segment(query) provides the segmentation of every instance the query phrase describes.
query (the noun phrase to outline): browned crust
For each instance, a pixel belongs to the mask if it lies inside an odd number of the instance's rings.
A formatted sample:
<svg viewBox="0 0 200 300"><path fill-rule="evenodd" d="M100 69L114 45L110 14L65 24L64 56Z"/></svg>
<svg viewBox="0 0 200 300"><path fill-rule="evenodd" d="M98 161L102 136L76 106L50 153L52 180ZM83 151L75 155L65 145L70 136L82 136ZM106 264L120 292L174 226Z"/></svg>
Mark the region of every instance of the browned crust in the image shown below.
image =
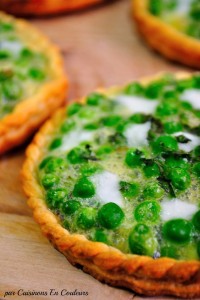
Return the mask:
<svg viewBox="0 0 200 300"><path fill-rule="evenodd" d="M105 0L1 0L0 3L0 9L1 9L9 13L20 16L25 16L29 15L34 16L40 16L56 14L64 12L69 12L85 8L89 6L98 4L104 1Z"/></svg>
<svg viewBox="0 0 200 300"><path fill-rule="evenodd" d="M37 134L26 152L26 160L23 166L22 173L23 187L25 192L29 199L28 204L33 210L35 220L39 223L44 234L60 252L64 254L69 261L73 264L78 264L82 266L84 270L99 280L106 282L114 286L126 287L138 293L151 296L158 295L174 295L180 297L191 298L200 296L200 261L178 261L168 258L160 258L156 260L146 256L131 255L127 255L114 248L102 243L89 241L83 235L75 234L71 234L59 224L58 220L54 214L48 209L45 203L43 192L37 181L36 170L36 166L41 159L44 152L44 147L47 142L49 137L60 123L65 113L65 109L61 109L55 114L53 118L46 123ZM105 92L107 94L119 91L120 89L113 88Z"/></svg>
<svg viewBox="0 0 200 300"><path fill-rule="evenodd" d="M132 0L132 12L137 28L139 32L144 38L151 47L159 52L169 59L196 68L200 68L200 41L194 38L190 37L185 34L180 32L171 26L165 23L159 18L153 15L149 12L148 7L149 0Z"/></svg>
<svg viewBox="0 0 200 300"><path fill-rule="evenodd" d="M61 56L57 47L51 44L48 39L44 36L34 27L25 21L21 20L17 20L1 12L0 13L0 20L11 20L15 22L18 34L32 47L37 48L39 44L39 49L50 59L50 71L52 76L51 80L45 83L39 88L37 93L17 104L13 112L0 119L0 154L22 143L53 113L55 109L64 104L66 96L67 82L63 69L63 64Z"/></svg>

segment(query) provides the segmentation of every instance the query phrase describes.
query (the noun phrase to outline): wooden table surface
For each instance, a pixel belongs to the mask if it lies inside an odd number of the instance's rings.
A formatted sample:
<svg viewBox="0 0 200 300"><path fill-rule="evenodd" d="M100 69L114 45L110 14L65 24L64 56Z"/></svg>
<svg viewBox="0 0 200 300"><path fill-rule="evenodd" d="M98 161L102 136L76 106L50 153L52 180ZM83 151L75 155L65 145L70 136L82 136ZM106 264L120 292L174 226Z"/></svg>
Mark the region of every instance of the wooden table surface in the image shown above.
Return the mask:
<svg viewBox="0 0 200 300"><path fill-rule="evenodd" d="M19 149L13 151L0 159L0 299L50 299L54 300L65 299L77 299L98 300L102 299L119 300L143 299L129 291L110 287L97 281L77 268L71 266L63 256L54 249L42 235L38 226L32 218L31 212L26 203L26 199L22 191L20 183L20 171L24 158L25 145ZM65 67L70 83L70 99L83 95L100 86L107 86L124 83L130 80L162 71L188 70L186 68L169 62L150 50L146 46L138 36L136 32L130 16L130 0L118 0L107 4L77 13L52 18L31 20L33 24L39 28L57 44L61 49L64 57ZM61 290L87 292L88 296L60 296ZM16 294L20 289L26 292L46 292L48 296L20 296ZM6 292L11 294L5 297L3 298ZM49 294L52 288L52 295Z"/></svg>

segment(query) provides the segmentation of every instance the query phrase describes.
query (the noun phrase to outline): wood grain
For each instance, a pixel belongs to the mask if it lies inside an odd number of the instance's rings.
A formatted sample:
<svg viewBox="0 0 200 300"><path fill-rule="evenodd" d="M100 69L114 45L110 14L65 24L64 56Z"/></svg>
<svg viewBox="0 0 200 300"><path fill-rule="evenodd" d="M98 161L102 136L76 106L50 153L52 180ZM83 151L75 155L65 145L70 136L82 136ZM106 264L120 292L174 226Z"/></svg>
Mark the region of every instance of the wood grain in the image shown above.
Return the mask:
<svg viewBox="0 0 200 300"><path fill-rule="evenodd" d="M57 300L62 299L115 300L143 299L129 291L113 288L101 283L69 264L64 257L55 250L41 234L37 225L33 220L20 184L20 169L24 159L25 145L19 149L13 151L0 159L0 290L0 297L4 299L46 299ZM189 70L181 66L170 63L146 47L139 38L136 32L130 16L130 0L121 0L79 13L47 19L31 20L33 24L39 28L59 46L63 54L65 66L70 82L70 99L82 96L98 87L121 84L140 77L163 71ZM20 289L34 291L47 291L49 296L9 296L4 298L4 294L7 290L16 292ZM89 292L87 296L57 296L49 295L51 288L61 292L62 288L72 292L76 290Z"/></svg>

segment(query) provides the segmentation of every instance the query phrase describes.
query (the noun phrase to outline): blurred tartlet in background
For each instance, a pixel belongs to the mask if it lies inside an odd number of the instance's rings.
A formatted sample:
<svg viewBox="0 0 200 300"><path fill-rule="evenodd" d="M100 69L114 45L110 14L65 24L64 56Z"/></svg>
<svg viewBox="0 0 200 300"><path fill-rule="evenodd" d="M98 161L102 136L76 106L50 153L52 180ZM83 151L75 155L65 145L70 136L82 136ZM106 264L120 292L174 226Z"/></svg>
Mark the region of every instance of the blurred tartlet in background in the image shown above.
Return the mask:
<svg viewBox="0 0 200 300"><path fill-rule="evenodd" d="M65 12L69 12L85 8L92 5L98 4L102 2L104 2L104 0L1 0L0 3L0 9L8 13L18 16L45 16L63 13Z"/></svg>

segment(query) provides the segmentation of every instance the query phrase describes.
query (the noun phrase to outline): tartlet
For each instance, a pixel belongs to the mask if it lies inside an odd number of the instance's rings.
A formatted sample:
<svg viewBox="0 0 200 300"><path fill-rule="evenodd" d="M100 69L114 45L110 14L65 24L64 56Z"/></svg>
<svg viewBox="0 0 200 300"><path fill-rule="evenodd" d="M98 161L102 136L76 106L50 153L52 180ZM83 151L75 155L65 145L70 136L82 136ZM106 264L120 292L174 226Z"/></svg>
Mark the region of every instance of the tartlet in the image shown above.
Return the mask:
<svg viewBox="0 0 200 300"><path fill-rule="evenodd" d="M176 0L171 1L161 0L156 1L152 0L132 0L132 13L138 30L141 35L151 47L169 59L196 68L200 68L200 15L199 4L197 0L182 1Z"/></svg>
<svg viewBox="0 0 200 300"><path fill-rule="evenodd" d="M23 1L15 0L1 0L0 5L0 9L12 14L19 16L44 16L74 11L82 9L90 6L98 4L106 0L25 0L27 1L21 0Z"/></svg>
<svg viewBox="0 0 200 300"><path fill-rule="evenodd" d="M23 20L14 18L1 12L0 13L0 154L1 154L14 147L23 143L51 114L55 109L64 104L67 88L67 81L63 69L63 64L60 52L52 43L35 28L30 24Z"/></svg>
<svg viewBox="0 0 200 300"><path fill-rule="evenodd" d="M40 225L43 233L51 242L72 264L82 266L84 270L99 280L118 287L125 287L143 295L173 295L186 298L200 297L200 213L199 209L200 175L200 135L199 131L200 121L199 107L200 78L198 74L193 76L181 75L177 77L164 74L151 79L131 83L123 87L97 91L57 112L41 129L26 152L26 158L22 171L23 187L36 220Z"/></svg>

